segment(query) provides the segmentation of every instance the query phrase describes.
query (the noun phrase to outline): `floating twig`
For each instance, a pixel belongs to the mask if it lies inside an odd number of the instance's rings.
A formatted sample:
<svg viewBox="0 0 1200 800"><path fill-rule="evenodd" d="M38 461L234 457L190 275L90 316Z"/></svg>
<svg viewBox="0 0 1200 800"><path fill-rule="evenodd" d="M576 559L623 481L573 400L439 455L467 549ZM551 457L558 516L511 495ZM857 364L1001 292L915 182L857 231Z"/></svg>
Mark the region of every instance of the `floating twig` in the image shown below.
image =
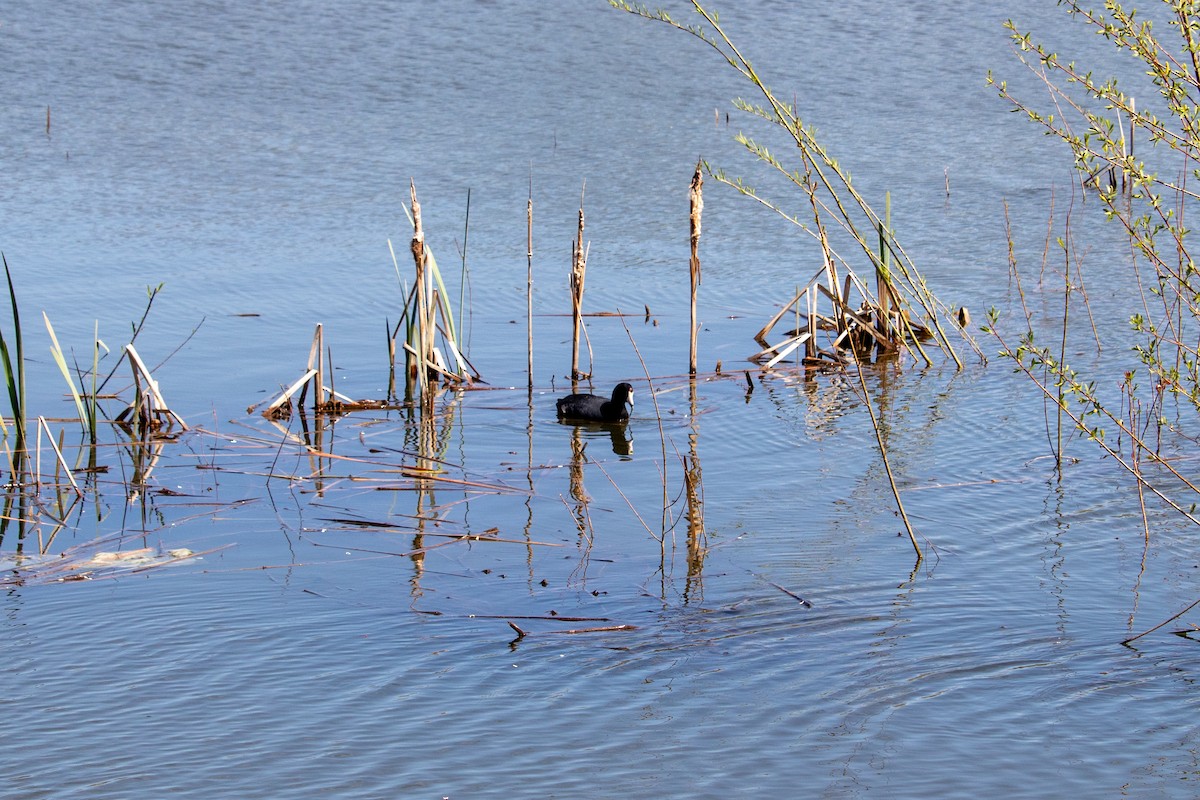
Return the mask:
<svg viewBox="0 0 1200 800"><path fill-rule="evenodd" d="M567 629L546 631L538 632L542 635L573 635L589 633L626 631L636 630L637 626L629 624L620 624L621 625L591 627L575 629ZM518 638L523 638L533 632L521 628L510 620L506 623L518 634Z"/></svg>

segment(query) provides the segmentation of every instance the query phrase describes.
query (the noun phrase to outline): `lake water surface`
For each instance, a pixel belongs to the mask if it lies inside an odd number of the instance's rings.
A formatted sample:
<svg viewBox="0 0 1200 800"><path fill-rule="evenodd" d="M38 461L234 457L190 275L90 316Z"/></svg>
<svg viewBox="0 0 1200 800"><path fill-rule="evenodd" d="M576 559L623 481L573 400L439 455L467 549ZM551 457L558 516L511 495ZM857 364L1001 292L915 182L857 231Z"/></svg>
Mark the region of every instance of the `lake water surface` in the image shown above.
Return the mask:
<svg viewBox="0 0 1200 800"><path fill-rule="evenodd" d="M591 2L104 3L72 8L17 0L0 9L0 239L22 306L33 414L71 415L38 312L46 311L64 345L86 362L95 324L116 358L153 285L165 283L137 344L171 404L194 429L163 448L144 491L129 499L130 451L102 450L108 469L58 530L50 493L24 543L6 535L0 642L8 741L0 758L4 798L933 797L1195 797L1199 755L1194 692L1200 651L1172 628L1120 645L1196 599L1196 533L1153 507L1146 539L1132 481L1082 441L1067 445L1076 462L1055 472L1041 395L1006 364L879 364L865 373L906 506L927 554L915 568L854 375L782 370L745 384L753 334L819 266L819 252L785 222L712 181L706 186L700 348L703 380L687 380L687 186L698 155L752 179L762 175L732 138L739 128L770 136L730 106L750 89L697 41ZM862 4L758 0L721 7L723 21L772 86L797 102L873 203L891 191L894 228L933 288L950 306L1000 307L1017 330L1003 203L1036 321L1062 314L1062 272L1054 261L1038 284L1049 213L1059 233L1069 206L1105 348L1073 341L1075 359L1114 385L1126 363L1125 251L1092 202L1072 194L1069 158L983 86L988 69L1033 93L1000 24L1009 15L1068 50L1095 54L1095 40L1047 2ZM408 180L420 193L429 241L456 287L466 238L470 357L493 389L442 395L434 420L393 410L355 413L308 430L246 412L303 373L314 325L324 324L341 392L381 399L388 388L384 330L403 304L387 241L406 254ZM569 391L568 263L581 192L590 244L587 310L632 313L590 320L597 390L630 379L638 391L634 418L620 435L556 423L553 398ZM534 199L535 388L526 392L526 201ZM685 468L697 479L695 536L688 533ZM146 549L144 567L104 559ZM202 556L161 565L183 547Z"/></svg>

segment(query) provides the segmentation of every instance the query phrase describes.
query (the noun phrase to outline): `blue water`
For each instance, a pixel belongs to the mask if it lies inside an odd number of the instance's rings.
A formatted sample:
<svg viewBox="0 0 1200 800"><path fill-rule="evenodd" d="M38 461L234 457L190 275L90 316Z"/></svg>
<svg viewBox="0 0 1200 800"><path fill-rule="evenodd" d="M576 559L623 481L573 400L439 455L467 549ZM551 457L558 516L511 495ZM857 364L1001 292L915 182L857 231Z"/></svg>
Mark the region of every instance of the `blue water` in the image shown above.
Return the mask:
<svg viewBox="0 0 1200 800"><path fill-rule="evenodd" d="M6 78L0 85L0 241L22 304L35 414L70 415L39 311L83 362L96 324L114 360L146 303L145 286L165 283L138 342L170 403L195 429L164 447L144 491L129 499L130 454L103 449L108 468L56 533L51 490L17 560L14 533L5 538L0 688L10 737L0 761L4 797L915 797L1194 796L1196 644L1165 629L1124 648L1119 643L1193 602L1199 556L1192 531L1152 504L1147 540L1132 481L1086 443L1071 440L1062 477L1053 470L1041 396L1005 363L870 368L866 374L907 510L927 555L916 567L853 375L778 373L745 384L753 333L821 263L809 240L711 179L705 190L700 359L694 414L687 381L687 186L698 155L791 199L731 139L739 128L769 136L730 108L749 88L695 41L593 3L150 4L134 1L77 8L15 2L0 11ZM1068 207L1089 249L1084 269L1107 349L1074 340L1072 355L1110 377L1120 374L1125 306L1120 239L1072 189L1068 159L983 85L988 68L1032 94L1038 83L1016 64L1000 21L1011 15L1069 50L1094 55L1098 42L1046 3L1018 2L1001 11L959 6L752 2L723 9L722 18L773 87L797 101L873 203L891 191L894 228L946 303L1014 312L1003 201L1036 320L1062 314L1059 263L1037 284L1049 212L1059 233ZM248 410L303 373L314 324L323 322L342 392L374 399L386 393L385 320L396 320L403 299L386 245L391 238L406 276L408 180L416 182L430 243L456 290L466 225L471 357L493 389L443 396L430 429L395 411L356 412L321 430L321 457L304 450L298 420L274 426ZM597 387L631 379L638 388L630 454L615 453L609 434L557 424L553 400L570 386L567 274L581 192L590 244L587 308L632 313L590 322ZM535 213L535 389L526 394L525 217L531 182ZM688 546L683 468L698 463L702 476L702 556ZM128 569L94 557L143 548L159 561ZM437 464L437 482L414 481L412 466ZM201 557L161 564L180 547Z"/></svg>

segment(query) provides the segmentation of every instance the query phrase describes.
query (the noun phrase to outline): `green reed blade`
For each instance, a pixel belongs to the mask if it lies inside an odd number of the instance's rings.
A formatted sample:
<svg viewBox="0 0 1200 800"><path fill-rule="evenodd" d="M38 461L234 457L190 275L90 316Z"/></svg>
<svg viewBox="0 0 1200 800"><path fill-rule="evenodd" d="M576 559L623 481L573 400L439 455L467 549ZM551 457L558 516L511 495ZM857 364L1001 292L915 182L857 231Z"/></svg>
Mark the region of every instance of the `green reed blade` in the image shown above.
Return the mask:
<svg viewBox="0 0 1200 800"><path fill-rule="evenodd" d="M90 425L90 417L69 370L63 351L47 314L43 311L44 322L52 342L51 354L65 379L77 409L80 421L85 433L92 429Z"/></svg>
<svg viewBox="0 0 1200 800"><path fill-rule="evenodd" d="M24 363L22 339L18 305L9 267L6 258L0 252L0 259L3 263L7 279L14 324L14 339L16 359L16 368L14 369L7 342L0 332L0 360L3 364L6 385L14 418L16 433L16 450L24 451L26 440Z"/></svg>

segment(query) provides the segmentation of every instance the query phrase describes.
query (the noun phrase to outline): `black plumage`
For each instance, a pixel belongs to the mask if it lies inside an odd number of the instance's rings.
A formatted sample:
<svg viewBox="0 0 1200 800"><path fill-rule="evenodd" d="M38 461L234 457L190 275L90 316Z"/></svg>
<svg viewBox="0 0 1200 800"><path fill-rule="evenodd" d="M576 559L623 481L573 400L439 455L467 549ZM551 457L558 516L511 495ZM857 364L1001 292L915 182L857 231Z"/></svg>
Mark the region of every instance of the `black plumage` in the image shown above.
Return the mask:
<svg viewBox="0 0 1200 800"><path fill-rule="evenodd" d="M611 400L592 394L574 394L558 399L556 403L558 418L566 420L615 423L627 420L633 407L633 387L628 383L622 382L613 389Z"/></svg>

